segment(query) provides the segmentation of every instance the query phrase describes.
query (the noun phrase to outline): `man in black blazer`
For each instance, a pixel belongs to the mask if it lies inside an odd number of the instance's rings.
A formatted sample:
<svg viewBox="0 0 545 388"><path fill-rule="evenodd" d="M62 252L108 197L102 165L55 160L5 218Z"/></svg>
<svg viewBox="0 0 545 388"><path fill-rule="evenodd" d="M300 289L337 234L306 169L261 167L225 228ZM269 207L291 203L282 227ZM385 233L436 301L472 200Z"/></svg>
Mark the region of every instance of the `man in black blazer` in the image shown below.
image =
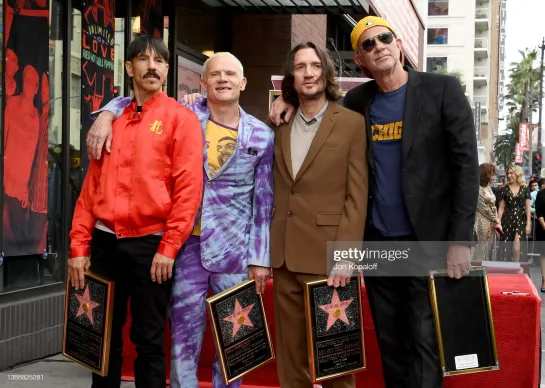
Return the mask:
<svg viewBox="0 0 545 388"><path fill-rule="evenodd" d="M397 241L418 241L420 246L419 260L428 260L428 267L447 268L450 277L459 279L470 270L470 246L473 239L473 227L479 191L479 169L476 136L472 110L459 82L455 77L419 72L402 66L401 41L390 24L382 18L366 17L357 24L351 35L356 62L372 80L349 91L344 99L344 106L365 115L368 140L367 156L369 167L369 199L364 241L378 241L387 246ZM364 275L382 358L386 388L442 388L442 377L434 329L426 276L368 276ZM291 109L281 100L277 100L270 113L271 120L278 123L282 112L288 110L285 120L291 116Z"/></svg>

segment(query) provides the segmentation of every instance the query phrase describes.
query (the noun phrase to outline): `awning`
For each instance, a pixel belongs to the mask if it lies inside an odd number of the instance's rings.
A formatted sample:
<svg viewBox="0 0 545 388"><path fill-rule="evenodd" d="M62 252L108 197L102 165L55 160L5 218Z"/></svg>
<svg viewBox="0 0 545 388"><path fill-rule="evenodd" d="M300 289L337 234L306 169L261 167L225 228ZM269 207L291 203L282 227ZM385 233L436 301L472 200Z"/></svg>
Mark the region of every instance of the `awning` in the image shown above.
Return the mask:
<svg viewBox="0 0 545 388"><path fill-rule="evenodd" d="M369 5L368 0L201 0L208 5L215 7L237 7L244 11L253 13L286 14L354 14L369 13Z"/></svg>

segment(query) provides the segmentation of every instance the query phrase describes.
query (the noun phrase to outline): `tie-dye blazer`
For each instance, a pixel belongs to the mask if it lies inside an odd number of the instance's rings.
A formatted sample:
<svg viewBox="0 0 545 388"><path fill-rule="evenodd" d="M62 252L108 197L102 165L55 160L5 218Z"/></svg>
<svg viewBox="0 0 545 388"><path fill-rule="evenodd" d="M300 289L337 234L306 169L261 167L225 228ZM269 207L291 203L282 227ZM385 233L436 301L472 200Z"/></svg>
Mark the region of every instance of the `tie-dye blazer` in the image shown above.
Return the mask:
<svg viewBox="0 0 545 388"><path fill-rule="evenodd" d="M248 265L270 267L270 226L272 215L274 186L273 179L273 167L274 133L272 129L240 108L241 116L236 151L214 176L209 175L206 141L204 141L204 186L202 204L196 220L201 219L201 254L203 266L212 272L233 273L245 273ZM211 115L204 97L192 105L185 105L197 115L201 123L205 140L207 121ZM112 111L118 118L131 101L130 97L117 97L99 111Z"/></svg>

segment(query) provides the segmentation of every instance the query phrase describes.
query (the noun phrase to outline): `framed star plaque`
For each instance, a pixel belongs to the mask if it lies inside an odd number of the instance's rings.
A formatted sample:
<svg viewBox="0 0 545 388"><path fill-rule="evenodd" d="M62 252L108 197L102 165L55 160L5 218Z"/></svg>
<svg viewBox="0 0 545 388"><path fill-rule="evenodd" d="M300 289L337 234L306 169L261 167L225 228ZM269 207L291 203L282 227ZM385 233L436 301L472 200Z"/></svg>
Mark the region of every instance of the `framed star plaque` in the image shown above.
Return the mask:
<svg viewBox="0 0 545 388"><path fill-rule="evenodd" d="M429 283L430 287L430 297L443 376L449 376L495 370L499 370L499 365L491 305L486 271L486 267L472 267L469 273L460 279L450 279L446 270L438 270L430 271Z"/></svg>
<svg viewBox="0 0 545 388"><path fill-rule="evenodd" d="M275 358L261 294L256 293L255 280L247 280L211 297L206 300L211 319L212 330L225 384L229 384L235 380L269 362Z"/></svg>
<svg viewBox="0 0 545 388"><path fill-rule="evenodd" d="M344 375L352 374L366 369L365 346L363 326L363 317L361 301L361 276L353 276L348 284L344 287L335 288L327 285L327 279L309 282L305 283L305 303L310 371L311 379L315 383Z"/></svg>
<svg viewBox="0 0 545 388"><path fill-rule="evenodd" d="M64 325L63 346L62 354L68 358L91 370L95 373L105 377L108 373L111 327L113 309L114 283L95 274L86 272L84 290L77 290L67 281Z"/></svg>

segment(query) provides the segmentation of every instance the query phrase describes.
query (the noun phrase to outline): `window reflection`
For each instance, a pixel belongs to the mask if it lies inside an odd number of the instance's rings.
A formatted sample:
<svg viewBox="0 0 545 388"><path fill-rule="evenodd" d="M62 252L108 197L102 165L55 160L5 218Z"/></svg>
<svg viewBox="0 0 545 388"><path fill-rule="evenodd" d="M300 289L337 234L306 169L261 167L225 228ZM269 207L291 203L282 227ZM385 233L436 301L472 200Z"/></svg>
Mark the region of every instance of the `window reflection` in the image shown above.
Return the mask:
<svg viewBox="0 0 545 388"><path fill-rule="evenodd" d="M447 0L428 0L428 16L444 16L448 15L449 1Z"/></svg>
<svg viewBox="0 0 545 388"><path fill-rule="evenodd" d="M6 59L6 70L3 74L5 86L1 97L6 99L4 114L4 144L3 217L2 240L3 263L0 267L0 293L59 282L64 279L64 265L58 254L60 246L60 219L62 200L61 179L62 127L61 123L62 109L62 87L61 83L63 38L59 28L58 19L49 15L58 15L61 4L58 0L51 0L48 6L41 2L31 2L1 3L6 22L2 41Z"/></svg>

